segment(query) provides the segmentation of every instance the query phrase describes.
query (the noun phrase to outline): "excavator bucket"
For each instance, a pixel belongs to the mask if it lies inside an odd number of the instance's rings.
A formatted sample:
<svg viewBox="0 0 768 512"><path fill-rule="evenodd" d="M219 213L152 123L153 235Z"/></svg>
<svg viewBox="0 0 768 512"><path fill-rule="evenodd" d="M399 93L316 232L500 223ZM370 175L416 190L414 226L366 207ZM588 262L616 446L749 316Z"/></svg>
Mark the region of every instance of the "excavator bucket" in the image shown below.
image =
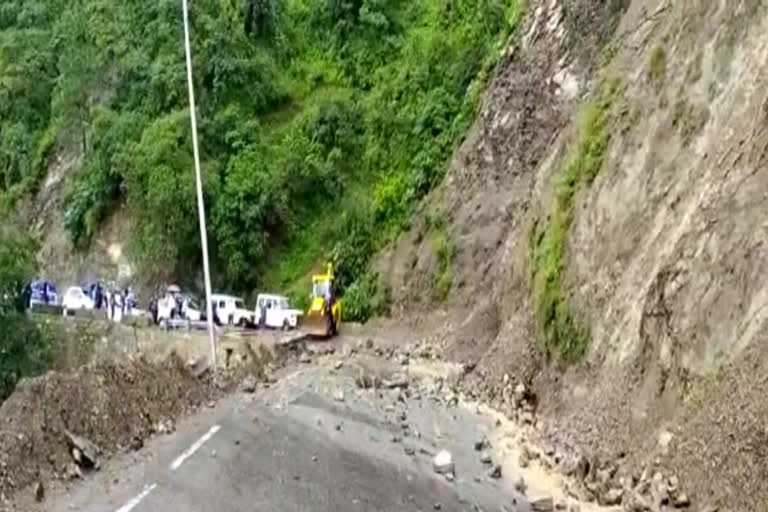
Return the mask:
<svg viewBox="0 0 768 512"><path fill-rule="evenodd" d="M315 297L306 315L304 316L302 326L303 330L313 337L330 337L332 333L331 320L326 311L326 307L325 300L321 297Z"/></svg>
<svg viewBox="0 0 768 512"><path fill-rule="evenodd" d="M302 330L306 332L309 335L316 338L325 338L330 337L331 333L330 321L328 317L324 312L318 313L313 313L310 311L302 320Z"/></svg>

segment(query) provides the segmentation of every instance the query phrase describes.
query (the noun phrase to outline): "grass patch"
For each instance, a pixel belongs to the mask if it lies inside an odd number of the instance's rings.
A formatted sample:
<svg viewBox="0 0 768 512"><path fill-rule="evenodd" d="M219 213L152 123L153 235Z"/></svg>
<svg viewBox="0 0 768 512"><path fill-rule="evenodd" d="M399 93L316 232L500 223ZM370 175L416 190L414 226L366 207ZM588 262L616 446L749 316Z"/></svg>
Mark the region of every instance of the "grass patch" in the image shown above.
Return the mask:
<svg viewBox="0 0 768 512"><path fill-rule="evenodd" d="M572 311L567 294L562 287L562 277L568 232L573 220L574 198L578 191L591 185L603 166L611 137L610 122L613 116L614 107L621 92L621 81L612 77L603 79L597 98L583 107L579 117L578 132L564 159L557 178L553 210L545 223L532 231L533 293L539 331L548 357L557 356L565 362L576 362L586 354L589 343L589 332Z"/></svg>
<svg viewBox="0 0 768 512"><path fill-rule="evenodd" d="M653 83L658 84L662 84L666 74L667 63L665 50L660 45L655 45L652 50L648 62L647 77Z"/></svg>
<svg viewBox="0 0 768 512"><path fill-rule="evenodd" d="M445 234L441 231L434 233L430 241L430 246L435 263L433 274L433 298L438 301L443 302L447 299L453 286L453 268L454 250Z"/></svg>

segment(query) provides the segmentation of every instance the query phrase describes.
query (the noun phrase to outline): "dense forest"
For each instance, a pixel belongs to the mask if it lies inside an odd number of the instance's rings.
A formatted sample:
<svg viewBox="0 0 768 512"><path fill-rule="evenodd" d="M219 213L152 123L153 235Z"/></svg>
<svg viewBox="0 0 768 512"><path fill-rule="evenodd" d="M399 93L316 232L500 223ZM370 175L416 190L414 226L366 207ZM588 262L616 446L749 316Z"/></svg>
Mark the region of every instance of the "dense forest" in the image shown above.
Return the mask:
<svg viewBox="0 0 768 512"><path fill-rule="evenodd" d="M376 280L365 271L371 255L406 226L412 209L442 178L448 158L472 121L481 92L504 43L520 16L518 0L191 0L190 15L201 149L215 285L246 294L261 285L289 288L327 256L337 264L341 285L351 295L376 296ZM51 155L62 148L82 155L82 163L68 189L63 218L74 245L85 251L104 221L117 210L135 220L131 252L145 276L158 279L197 276L200 257L186 84L181 0L4 0L0 5L0 208L7 213L17 201L34 196L44 180ZM371 306L357 304L353 316L365 316Z"/></svg>

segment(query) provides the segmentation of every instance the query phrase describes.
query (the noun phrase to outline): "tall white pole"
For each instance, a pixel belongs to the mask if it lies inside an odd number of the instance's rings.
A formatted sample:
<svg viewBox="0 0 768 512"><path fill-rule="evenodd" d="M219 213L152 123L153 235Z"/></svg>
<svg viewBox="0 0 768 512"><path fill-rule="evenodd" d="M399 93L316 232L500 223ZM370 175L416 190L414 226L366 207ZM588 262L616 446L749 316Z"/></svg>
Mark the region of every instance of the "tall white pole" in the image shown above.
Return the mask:
<svg viewBox="0 0 768 512"><path fill-rule="evenodd" d="M195 169L201 243L203 259L207 319L210 342L212 370L215 376L216 368L216 345L211 298L212 293L209 266L207 236L205 218L205 210L200 165L197 131L191 55L190 44L187 0L183 0L183 13L187 72L192 135Z"/></svg>

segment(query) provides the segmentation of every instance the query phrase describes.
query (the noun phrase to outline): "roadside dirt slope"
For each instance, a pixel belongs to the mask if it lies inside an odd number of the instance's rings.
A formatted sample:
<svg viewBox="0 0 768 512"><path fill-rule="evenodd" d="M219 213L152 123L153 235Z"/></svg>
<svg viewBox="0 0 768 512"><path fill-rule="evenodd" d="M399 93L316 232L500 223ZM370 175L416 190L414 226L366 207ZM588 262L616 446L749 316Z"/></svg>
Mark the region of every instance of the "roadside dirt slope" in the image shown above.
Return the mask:
<svg viewBox="0 0 768 512"><path fill-rule="evenodd" d="M424 311L415 319L441 337L447 357L477 364L472 387L495 402L504 402L506 382L532 382L537 392L539 417L551 419L550 434L558 443L584 447L593 456L617 460L630 474L661 467L680 476L702 511L708 504L726 510L763 510L768 499L762 454L765 383L764 372L768 287L768 175L764 172L768 150L768 86L764 74L768 51L762 40L768 26L768 7L758 0L669 2L665 1L586 2L532 1L519 39L509 48L486 95L480 120L458 152L445 184L424 207L424 219L378 260L377 268L391 283L396 313ZM561 292L590 335L587 354L578 364L565 366L544 358L532 295L532 229L548 221L567 148L573 144L581 105L595 98L602 77L614 77L620 85L603 164L595 180L575 193L559 280ZM440 280L452 282L451 292L443 302L434 288Z"/></svg>

